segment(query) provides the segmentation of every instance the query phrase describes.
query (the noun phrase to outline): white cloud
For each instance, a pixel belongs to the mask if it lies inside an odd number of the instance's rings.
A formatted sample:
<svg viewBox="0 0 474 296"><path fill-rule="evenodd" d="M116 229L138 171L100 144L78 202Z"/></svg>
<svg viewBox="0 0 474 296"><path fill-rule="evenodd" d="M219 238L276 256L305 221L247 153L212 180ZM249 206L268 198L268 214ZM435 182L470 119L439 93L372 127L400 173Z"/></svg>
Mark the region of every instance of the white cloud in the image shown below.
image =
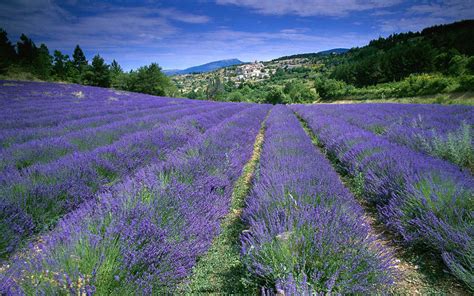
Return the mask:
<svg viewBox="0 0 474 296"><path fill-rule="evenodd" d="M179 11L171 8L172 9L159 9L158 12L160 15L169 19L186 23L197 24L201 24L206 23L210 21L210 19L208 16L202 15L191 14Z"/></svg>
<svg viewBox="0 0 474 296"><path fill-rule="evenodd" d="M401 0L389 0L385 1L369 0L295 0L291 1L283 0L216 0L217 3L224 5L229 4L251 8L255 10L256 12L269 15L296 15L305 17L310 16L316 16L320 15L325 16L343 16L355 11L363 11L389 7L397 4L401 2Z"/></svg>
<svg viewBox="0 0 474 296"><path fill-rule="evenodd" d="M440 1L423 1L421 4L411 5L403 12L401 16L396 17L392 16L379 21L379 26L382 31L386 33L391 33L403 31L418 31L430 26L450 23L458 20L474 18L474 0L444 0Z"/></svg>
<svg viewBox="0 0 474 296"><path fill-rule="evenodd" d="M35 42L45 42L51 48L72 50L73 46L78 43L84 48L99 51L105 48L149 44L179 32L179 28L172 23L177 22L196 24L206 23L210 20L207 16L187 13L171 8L149 7L131 7L125 8L104 5L96 8L93 13L83 16L75 16L59 6L52 1L46 0L33 1L29 0L21 0L21 2L0 2L0 24L10 35L10 40L15 38L22 33L32 36ZM30 6L30 2L36 4Z"/></svg>
<svg viewBox="0 0 474 296"><path fill-rule="evenodd" d="M442 24L447 22L444 18L432 17L417 17L401 18L394 20L389 20L381 21L379 28L385 33L394 33L410 31L415 32L419 31L425 28L433 25Z"/></svg>
<svg viewBox="0 0 474 296"><path fill-rule="evenodd" d="M406 12L410 15L414 15L418 16L423 15L433 17L440 17L444 18L448 20L457 19L470 19L474 18L474 0L446 0L442 1L430 1L423 4L415 5L411 6Z"/></svg>

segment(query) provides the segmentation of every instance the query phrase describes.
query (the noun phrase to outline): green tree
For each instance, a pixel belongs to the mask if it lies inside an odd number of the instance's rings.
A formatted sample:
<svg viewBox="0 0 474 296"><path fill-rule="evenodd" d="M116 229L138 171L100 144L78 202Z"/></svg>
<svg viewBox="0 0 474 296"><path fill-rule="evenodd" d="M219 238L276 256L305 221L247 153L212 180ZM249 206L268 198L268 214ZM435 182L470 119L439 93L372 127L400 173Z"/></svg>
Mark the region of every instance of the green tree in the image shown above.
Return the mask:
<svg viewBox="0 0 474 296"><path fill-rule="evenodd" d="M227 97L228 101L235 102L241 102L245 101L245 97L244 96L239 90L236 90L230 93L229 93Z"/></svg>
<svg viewBox="0 0 474 296"><path fill-rule="evenodd" d="M92 60L91 66L88 67L84 75L85 82L89 85L95 86L106 87L110 87L111 81L109 67L105 62L103 58L99 55L95 55Z"/></svg>
<svg viewBox="0 0 474 296"><path fill-rule="evenodd" d="M443 52L442 52L436 55L433 62L434 64L435 69L440 72L445 74L448 73L449 65L450 62L453 57L460 53L456 50L451 50Z"/></svg>
<svg viewBox="0 0 474 296"><path fill-rule="evenodd" d="M114 88L119 89L123 89L123 90L127 89L128 77L128 76L123 70L116 60L113 60L110 66L110 70L111 86Z"/></svg>
<svg viewBox="0 0 474 296"><path fill-rule="evenodd" d="M272 87L268 92L265 98L265 102L267 103L274 104L280 104L284 102L285 98L285 96L281 89L276 87Z"/></svg>
<svg viewBox="0 0 474 296"><path fill-rule="evenodd" d="M110 67L110 71L112 75L114 74L118 74L123 73L123 69L122 68L115 59L114 59L111 64Z"/></svg>
<svg viewBox="0 0 474 296"><path fill-rule="evenodd" d="M215 100L221 95L224 93L224 85L223 85L219 76L215 75L215 76L210 78L208 81L206 91L206 95L208 100Z"/></svg>
<svg viewBox="0 0 474 296"><path fill-rule="evenodd" d="M138 68L136 71L132 71L129 75L129 80L127 88L132 91L161 96L171 94L173 90L173 86L170 81L168 77L161 72L161 69L158 64L152 63L151 65Z"/></svg>
<svg viewBox="0 0 474 296"><path fill-rule="evenodd" d="M88 62L83 51L82 50L79 45L76 45L76 46L73 53L73 64L79 72L81 74L88 64Z"/></svg>
<svg viewBox="0 0 474 296"><path fill-rule="evenodd" d="M33 62L35 58L37 50L37 48L33 41L24 34L20 35L20 39L17 43L18 58L20 63L27 66L31 67L31 65Z"/></svg>
<svg viewBox="0 0 474 296"><path fill-rule="evenodd" d="M14 47L9 40L7 34L7 32L0 28L0 73L4 73L11 64L13 64L16 58L16 53Z"/></svg>
<svg viewBox="0 0 474 296"><path fill-rule="evenodd" d="M463 55L457 55L453 56L449 63L448 69L448 73L452 75L461 75L465 73L467 66L469 61L467 57Z"/></svg>
<svg viewBox="0 0 474 296"><path fill-rule="evenodd" d="M286 103L302 103L313 102L318 97L315 91L309 87L304 83L300 80L295 80L287 83L282 91L286 94Z"/></svg>
<svg viewBox="0 0 474 296"><path fill-rule="evenodd" d="M39 48L37 48L34 56L33 65L33 72L41 79L42 79L46 80L50 78L52 70L52 62L53 60L49 53L49 51L46 45L45 44L41 44Z"/></svg>
<svg viewBox="0 0 474 296"><path fill-rule="evenodd" d="M335 79L331 79L324 77L318 77L315 81L315 88L319 96L324 100L328 100L332 99L346 95L349 89L347 85L343 82Z"/></svg>
<svg viewBox="0 0 474 296"><path fill-rule="evenodd" d="M67 68L69 59L69 55L63 55L60 50L55 50L53 54L53 65L52 69L54 74L58 79L62 80L66 80L67 78L67 74L68 70Z"/></svg>
<svg viewBox="0 0 474 296"><path fill-rule="evenodd" d="M474 56L472 56L468 58L466 65L466 70L468 74L473 75L474 75Z"/></svg>

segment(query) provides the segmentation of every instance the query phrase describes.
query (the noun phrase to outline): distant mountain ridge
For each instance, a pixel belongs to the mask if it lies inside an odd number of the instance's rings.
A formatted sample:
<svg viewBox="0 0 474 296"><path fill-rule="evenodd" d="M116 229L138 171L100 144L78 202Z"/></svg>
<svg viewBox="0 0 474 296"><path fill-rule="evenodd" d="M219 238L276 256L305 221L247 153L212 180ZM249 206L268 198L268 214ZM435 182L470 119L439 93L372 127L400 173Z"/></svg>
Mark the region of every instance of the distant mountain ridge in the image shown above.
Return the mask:
<svg viewBox="0 0 474 296"><path fill-rule="evenodd" d="M321 56L326 56L332 54L343 54L349 51L351 49L345 48L333 48L335 49L331 49L314 53L308 53L298 54L287 56L280 57L273 60L274 61L290 59L299 58L311 58Z"/></svg>
<svg viewBox="0 0 474 296"><path fill-rule="evenodd" d="M176 69L168 70L163 70L163 74L164 73L169 76L176 75L188 74L193 73L204 73L213 71L221 68L235 65L239 65L245 63L237 59L228 59L224 60L221 60L208 63L205 64L192 67L181 70Z"/></svg>

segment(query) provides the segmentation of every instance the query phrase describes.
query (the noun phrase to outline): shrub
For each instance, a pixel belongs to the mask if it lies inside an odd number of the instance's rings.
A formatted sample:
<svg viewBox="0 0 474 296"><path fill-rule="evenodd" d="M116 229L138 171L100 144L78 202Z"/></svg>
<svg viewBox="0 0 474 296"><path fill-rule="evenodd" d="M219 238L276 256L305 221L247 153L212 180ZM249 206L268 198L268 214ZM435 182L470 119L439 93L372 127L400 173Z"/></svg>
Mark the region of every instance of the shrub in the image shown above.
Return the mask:
<svg viewBox="0 0 474 296"><path fill-rule="evenodd" d="M319 96L324 100L328 100L343 96L348 94L353 88L352 86L348 85L344 82L339 80L334 79L330 79L323 77L318 77L315 81L315 88Z"/></svg>
<svg viewBox="0 0 474 296"><path fill-rule="evenodd" d="M447 137L443 137L439 135L435 135L428 148L428 152L436 156L450 161L460 166L464 166L470 168L471 171L474 171L474 150L472 145L473 141L472 135L473 133L471 126L464 122L458 131L448 133Z"/></svg>

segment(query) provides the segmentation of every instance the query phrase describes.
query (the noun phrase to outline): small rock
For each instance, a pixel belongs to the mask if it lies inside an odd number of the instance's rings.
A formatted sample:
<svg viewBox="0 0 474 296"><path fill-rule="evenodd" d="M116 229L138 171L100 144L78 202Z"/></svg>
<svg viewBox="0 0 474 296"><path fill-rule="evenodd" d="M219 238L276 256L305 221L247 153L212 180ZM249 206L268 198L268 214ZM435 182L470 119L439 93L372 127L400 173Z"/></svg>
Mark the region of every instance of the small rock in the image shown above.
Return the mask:
<svg viewBox="0 0 474 296"><path fill-rule="evenodd" d="M284 232L277 235L276 238L280 240L285 241L289 239L292 233L291 231L286 231L288 232Z"/></svg>

